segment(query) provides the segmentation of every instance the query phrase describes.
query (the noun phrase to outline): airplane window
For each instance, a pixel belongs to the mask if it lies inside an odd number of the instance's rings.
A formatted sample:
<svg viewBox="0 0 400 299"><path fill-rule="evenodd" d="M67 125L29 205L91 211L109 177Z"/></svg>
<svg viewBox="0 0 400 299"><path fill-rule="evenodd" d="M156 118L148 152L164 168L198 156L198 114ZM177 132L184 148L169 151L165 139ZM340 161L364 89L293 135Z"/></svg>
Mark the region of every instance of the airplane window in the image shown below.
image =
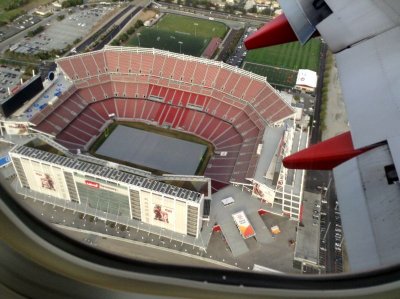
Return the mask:
<svg viewBox="0 0 400 299"><path fill-rule="evenodd" d="M174 3L133 1L121 4L87 4L72 8L59 7L46 25L32 31L18 43L10 45L6 55L10 59L54 60L50 66L26 67L25 73L6 63L0 67L0 115L0 171L3 199L2 209L21 231L37 234L44 241L66 252L65 261L74 256L113 269L163 276L173 278L241 287L282 288L293 282L287 289L309 289L352 290L352 283L379 285L384 279L369 276L384 273L394 283L399 256L397 235L398 185L398 87L391 78L397 78L398 23L393 22L400 6L384 0L378 8L370 1L342 6L332 1L310 1L294 4L284 0L253 5L180 2ZM65 49L57 48L65 28L73 28ZM373 14L378 25L362 21L360 26L352 26L367 12ZM16 246L11 235L4 238Z"/></svg>

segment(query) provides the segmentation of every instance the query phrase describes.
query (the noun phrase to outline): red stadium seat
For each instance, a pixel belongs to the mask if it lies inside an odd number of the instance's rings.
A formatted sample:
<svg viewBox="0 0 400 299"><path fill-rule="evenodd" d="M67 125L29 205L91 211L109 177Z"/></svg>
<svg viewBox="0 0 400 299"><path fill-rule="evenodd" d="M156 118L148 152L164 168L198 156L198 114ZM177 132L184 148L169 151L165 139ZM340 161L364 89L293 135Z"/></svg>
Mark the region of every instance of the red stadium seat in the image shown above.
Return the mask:
<svg viewBox="0 0 400 299"><path fill-rule="evenodd" d="M124 120L157 122L160 126L165 125L196 135L213 143L216 153L211 159L204 174L212 179L212 189L216 190L230 182L243 182L254 174L258 159L256 152L258 145L262 140L264 130L266 126L280 121L293 115L294 111L274 90L262 77L238 70L218 62L187 57L151 49L133 49L129 51L118 48L107 48L103 50L58 59L57 63L64 72L74 83L73 87L63 94L52 107L47 108L32 119L38 129L56 136L59 142L74 151L85 146L100 130L111 115Z"/></svg>

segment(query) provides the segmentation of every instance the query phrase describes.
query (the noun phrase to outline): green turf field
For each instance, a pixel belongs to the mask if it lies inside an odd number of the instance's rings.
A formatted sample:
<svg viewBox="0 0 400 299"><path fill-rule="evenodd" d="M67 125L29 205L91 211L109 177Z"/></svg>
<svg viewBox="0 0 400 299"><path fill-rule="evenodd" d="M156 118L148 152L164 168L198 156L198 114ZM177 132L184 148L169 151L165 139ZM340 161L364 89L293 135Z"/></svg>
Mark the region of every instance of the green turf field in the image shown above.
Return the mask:
<svg viewBox="0 0 400 299"><path fill-rule="evenodd" d="M171 32L180 32L191 35L199 37L207 38L216 36L222 38L225 34L227 30L227 26L221 22L213 21L185 16L178 15L172 14L168 14L163 17L155 26ZM196 22L197 26L194 25Z"/></svg>
<svg viewBox="0 0 400 299"><path fill-rule="evenodd" d="M128 46L139 46L139 40L141 47L156 48L164 50L196 56L200 56L208 44L212 37L218 37L223 38L228 30L227 26L223 23L190 17L171 14L168 14L151 27L143 27L139 30L140 36L138 37L136 33L127 43Z"/></svg>
<svg viewBox="0 0 400 299"><path fill-rule="evenodd" d="M243 69L247 70L254 73L267 77L268 82L274 87L278 89L282 89L291 88L295 85L298 71L276 67L258 64L248 62L244 62Z"/></svg>
<svg viewBox="0 0 400 299"><path fill-rule="evenodd" d="M128 41L128 46L139 46L139 38L140 40L140 46L148 48L155 48L163 50L166 50L177 53L181 53L199 57L203 52L209 41L209 39L203 38L193 38L195 37L170 32L162 30L158 31L151 28L143 28L140 31L140 36L135 35L132 39ZM179 41L183 44L178 43Z"/></svg>
<svg viewBox="0 0 400 299"><path fill-rule="evenodd" d="M308 69L318 71L319 64L321 43L320 39L313 39L303 46L298 42L296 42L249 51L243 64L243 68L257 74L267 77L270 84L279 89L284 88L292 88L295 84L298 69Z"/></svg>
<svg viewBox="0 0 400 299"><path fill-rule="evenodd" d="M308 69L316 71L318 70L319 63L321 42L320 39L313 39L303 46L298 42L296 42L254 50L249 51L246 57L246 62L252 62L272 66L278 66L278 67L296 70L301 69Z"/></svg>

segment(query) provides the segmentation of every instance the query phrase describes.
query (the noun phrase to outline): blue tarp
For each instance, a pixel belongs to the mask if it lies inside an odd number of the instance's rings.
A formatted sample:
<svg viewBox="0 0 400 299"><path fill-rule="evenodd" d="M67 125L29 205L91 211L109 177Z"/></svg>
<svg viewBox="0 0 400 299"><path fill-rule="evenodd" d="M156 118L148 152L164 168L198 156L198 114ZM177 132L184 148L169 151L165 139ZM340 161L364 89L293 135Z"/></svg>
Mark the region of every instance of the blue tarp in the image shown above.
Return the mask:
<svg viewBox="0 0 400 299"><path fill-rule="evenodd" d="M8 156L10 155L5 155L7 156L0 157L0 167L4 166L10 163L11 161L10 157Z"/></svg>

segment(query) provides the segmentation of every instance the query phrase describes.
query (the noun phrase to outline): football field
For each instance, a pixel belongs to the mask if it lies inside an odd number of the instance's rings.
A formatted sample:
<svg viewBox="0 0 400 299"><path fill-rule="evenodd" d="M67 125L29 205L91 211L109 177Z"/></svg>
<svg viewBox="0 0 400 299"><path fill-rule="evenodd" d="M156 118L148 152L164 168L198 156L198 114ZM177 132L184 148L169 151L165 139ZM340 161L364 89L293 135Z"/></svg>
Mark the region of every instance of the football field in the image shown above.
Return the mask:
<svg viewBox="0 0 400 299"><path fill-rule="evenodd" d="M267 77L267 81L276 89L284 89L291 88L295 85L298 71L294 70L288 69L272 66L259 64L255 63L245 62L242 69L244 69L262 76Z"/></svg>
<svg viewBox="0 0 400 299"><path fill-rule="evenodd" d="M254 50L249 51L245 60L243 68L260 75L267 77L270 84L277 87L290 88L295 85L296 78L298 69L309 69L314 71L318 71L320 58L321 41L319 38L310 40L307 44L303 46L298 42L291 43Z"/></svg>
<svg viewBox="0 0 400 299"><path fill-rule="evenodd" d="M127 43L128 46L137 46L167 50L173 52L191 55L199 57L206 48L212 37L220 37L222 40L229 28L224 24L220 22L172 14L167 14L151 27L143 27L139 30L139 34L135 34Z"/></svg>

